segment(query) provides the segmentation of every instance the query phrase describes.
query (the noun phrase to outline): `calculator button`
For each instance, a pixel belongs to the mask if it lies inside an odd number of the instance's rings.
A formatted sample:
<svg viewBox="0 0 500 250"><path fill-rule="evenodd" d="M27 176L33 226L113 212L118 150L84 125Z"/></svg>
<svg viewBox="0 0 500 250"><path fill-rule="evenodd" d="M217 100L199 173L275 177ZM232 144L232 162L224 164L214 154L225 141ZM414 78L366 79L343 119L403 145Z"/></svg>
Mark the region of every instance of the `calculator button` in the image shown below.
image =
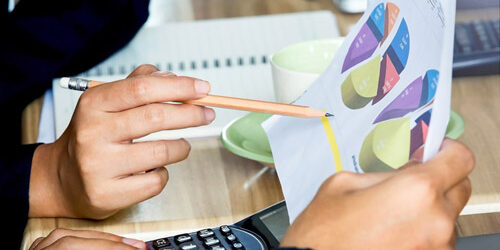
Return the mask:
<svg viewBox="0 0 500 250"><path fill-rule="evenodd" d="M210 229L204 229L197 232L198 237L202 239L207 237L214 236L214 232Z"/></svg>
<svg viewBox="0 0 500 250"><path fill-rule="evenodd" d="M185 242L193 240L191 239L193 238L189 235L187 234L184 234L180 235L174 236L174 239L177 244L180 244Z"/></svg>
<svg viewBox="0 0 500 250"><path fill-rule="evenodd" d="M233 242L237 241L237 239L235 235L231 233L232 234L227 235L226 238L229 243L233 243Z"/></svg>
<svg viewBox="0 0 500 250"><path fill-rule="evenodd" d="M223 246L219 245L214 245L216 246L212 246L208 249L213 250L225 250L225 248Z"/></svg>
<svg viewBox="0 0 500 250"><path fill-rule="evenodd" d="M215 237L209 237L204 240L205 247L206 246L208 247L219 244L220 242L220 240Z"/></svg>
<svg viewBox="0 0 500 250"><path fill-rule="evenodd" d="M245 248L242 243L238 242L235 242L232 244L232 248L235 250L240 250L245 249Z"/></svg>
<svg viewBox="0 0 500 250"><path fill-rule="evenodd" d="M169 243L168 239L164 238L162 239L158 239L153 241L153 246L157 249L163 247L170 246L170 241Z"/></svg>
<svg viewBox="0 0 500 250"><path fill-rule="evenodd" d="M174 246L168 246L166 247L155 248L158 250L176 250Z"/></svg>
<svg viewBox="0 0 500 250"><path fill-rule="evenodd" d="M223 235L227 235L231 233L231 229L226 225L224 225L220 227L220 230Z"/></svg>
<svg viewBox="0 0 500 250"><path fill-rule="evenodd" d="M186 242L184 243L183 243L179 245L180 249L185 250L191 250L198 249L198 246L193 242Z"/></svg>

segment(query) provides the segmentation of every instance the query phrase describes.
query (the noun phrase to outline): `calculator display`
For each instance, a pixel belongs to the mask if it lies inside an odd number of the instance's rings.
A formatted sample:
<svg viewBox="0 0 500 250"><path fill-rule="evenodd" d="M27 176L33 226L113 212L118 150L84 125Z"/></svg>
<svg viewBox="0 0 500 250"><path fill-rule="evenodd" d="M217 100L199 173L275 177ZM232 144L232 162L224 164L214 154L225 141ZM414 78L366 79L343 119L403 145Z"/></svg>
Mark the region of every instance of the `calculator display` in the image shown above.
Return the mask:
<svg viewBox="0 0 500 250"><path fill-rule="evenodd" d="M259 218L275 238L279 241L282 239L285 233L289 226L289 222L288 215L286 208L286 206L282 206L282 207L268 213L261 215Z"/></svg>

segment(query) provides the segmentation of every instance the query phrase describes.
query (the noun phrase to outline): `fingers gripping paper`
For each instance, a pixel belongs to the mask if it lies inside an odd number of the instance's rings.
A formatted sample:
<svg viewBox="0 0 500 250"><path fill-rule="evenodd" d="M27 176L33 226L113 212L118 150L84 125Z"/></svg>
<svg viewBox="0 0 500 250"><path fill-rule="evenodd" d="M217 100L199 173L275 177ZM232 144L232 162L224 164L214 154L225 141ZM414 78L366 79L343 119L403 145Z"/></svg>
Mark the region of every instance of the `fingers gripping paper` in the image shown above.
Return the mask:
<svg viewBox="0 0 500 250"><path fill-rule="evenodd" d="M348 36L328 68L294 103L300 105L306 105L332 113L335 117L319 119L307 119L273 116L263 124L270 142L277 170L287 204L290 218L292 222L310 202L325 179L339 171L362 172L377 172L397 169L406 163L418 148L424 147L424 160L428 159L437 152L444 135L448 121L450 105L452 59L455 12L455 0L434 0L418 1L392 0L388 1L370 1L368 9Z"/></svg>

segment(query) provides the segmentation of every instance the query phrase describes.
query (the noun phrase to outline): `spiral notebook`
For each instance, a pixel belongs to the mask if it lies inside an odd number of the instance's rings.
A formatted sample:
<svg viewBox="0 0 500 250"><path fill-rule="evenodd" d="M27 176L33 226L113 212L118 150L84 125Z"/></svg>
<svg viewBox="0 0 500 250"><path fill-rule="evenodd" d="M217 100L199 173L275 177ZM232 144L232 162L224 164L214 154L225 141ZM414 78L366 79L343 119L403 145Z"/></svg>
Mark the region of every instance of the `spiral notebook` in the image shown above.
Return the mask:
<svg viewBox="0 0 500 250"><path fill-rule="evenodd" d="M95 67L79 76L85 78L103 81L110 81L123 78L139 65L146 63L153 64L163 71L170 71L180 75L192 76L211 82L211 94L274 101L274 93L269 62L272 53L287 45L308 40L337 37L338 31L335 17L330 11L315 11L298 13L185 22L175 22L160 26L143 28L131 42L121 51ZM232 120L244 114L246 112L221 109L216 109L217 119L210 125L201 127L158 132L143 138L147 140L162 139L208 137L219 135L223 127ZM59 78L53 81L54 113L56 137L60 136L67 127L77 103L80 92L59 88Z"/></svg>

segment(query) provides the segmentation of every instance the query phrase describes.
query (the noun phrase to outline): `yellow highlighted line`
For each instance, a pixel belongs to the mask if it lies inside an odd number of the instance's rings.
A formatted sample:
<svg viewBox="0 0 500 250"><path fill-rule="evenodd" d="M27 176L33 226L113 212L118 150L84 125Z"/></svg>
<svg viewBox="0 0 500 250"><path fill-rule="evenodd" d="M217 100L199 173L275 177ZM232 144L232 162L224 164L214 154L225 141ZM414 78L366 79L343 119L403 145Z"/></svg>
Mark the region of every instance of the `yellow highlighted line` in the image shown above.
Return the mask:
<svg viewBox="0 0 500 250"><path fill-rule="evenodd" d="M336 171L337 172L343 171L342 170L342 163L340 158L340 154L336 140L333 130L329 121L327 117L322 117L321 120L331 149L334 160Z"/></svg>

